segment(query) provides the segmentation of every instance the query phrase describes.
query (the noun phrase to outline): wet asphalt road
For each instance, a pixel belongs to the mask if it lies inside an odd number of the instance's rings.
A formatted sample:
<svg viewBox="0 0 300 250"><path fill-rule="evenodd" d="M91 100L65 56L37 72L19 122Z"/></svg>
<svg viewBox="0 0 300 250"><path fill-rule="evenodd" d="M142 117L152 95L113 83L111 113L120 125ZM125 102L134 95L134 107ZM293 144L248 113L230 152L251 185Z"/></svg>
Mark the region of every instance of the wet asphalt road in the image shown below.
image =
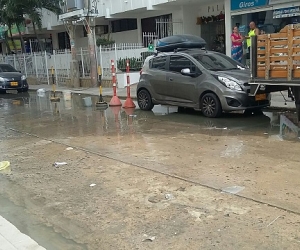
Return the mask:
<svg viewBox="0 0 300 250"><path fill-rule="evenodd" d="M130 171L145 170L169 178L174 181L185 182L215 192L220 192L226 188L240 189L236 196L240 203L247 202L255 207L262 206L273 208L283 216L297 216L290 223L284 224L285 232L277 233L283 238L290 239L289 230L293 232L298 224L293 225L300 213L299 179L300 175L299 136L298 126L293 125L294 113L265 111L263 115L225 114L221 119L207 119L198 112L187 110L179 110L175 107L157 106L151 113L138 110L124 110L120 108L97 109L94 105L98 97L92 97L93 105L87 108L82 95L74 95L70 101L65 101L62 96L59 103L50 102L48 95L40 97L34 92L0 96L0 108L1 150L5 159L18 166L9 173L17 176L12 178L8 174L4 174L0 190L1 198L6 205L4 210L0 210L0 214L13 220L14 216L8 213L9 208L18 205L21 198L12 197L9 188L17 192L30 183L17 182L22 178L35 175L37 170L22 169L22 164L27 166L31 161L37 167L41 159L30 149L26 157L26 145L45 141L55 145L50 147L47 143L38 144L45 161L49 164L55 161L71 161L73 156L63 158L62 148L71 147L79 152L91 154L96 159L105 159L132 166ZM14 224L31 229L34 238L49 249L96 249L87 235L81 243L71 230L64 234L55 232L55 222L49 222L45 225L38 220L37 224L45 226L46 233L40 234L25 222L20 223L20 219L15 219ZM297 249L298 241L282 240L282 247ZM34 217L36 207L44 208L40 204L34 208L21 201L23 209L28 210ZM277 217L271 211L267 212L270 222ZM52 243L46 240L45 235L53 235ZM50 203L52 195L42 197ZM161 242L160 247L150 247L149 249L163 249ZM239 249L235 244L226 249ZM93 162L87 161L83 164L87 167ZM49 177L49 181L55 186L55 180ZM76 199L76 192L73 191L72 200ZM54 228L49 232L46 225ZM188 206L194 207L191 199ZM242 216L245 212L234 212ZM11 180L20 186L12 185ZM124 245L123 249L132 249ZM114 249L106 246L102 249ZM25 145L22 149L18 149L22 144ZM39 175L44 172L40 168ZM143 245L140 249L148 249ZM124 197L128 194L123 190ZM243 249L253 249L252 246ZM76 179L80 184L80 177ZM225 249L220 247L211 249Z"/></svg>

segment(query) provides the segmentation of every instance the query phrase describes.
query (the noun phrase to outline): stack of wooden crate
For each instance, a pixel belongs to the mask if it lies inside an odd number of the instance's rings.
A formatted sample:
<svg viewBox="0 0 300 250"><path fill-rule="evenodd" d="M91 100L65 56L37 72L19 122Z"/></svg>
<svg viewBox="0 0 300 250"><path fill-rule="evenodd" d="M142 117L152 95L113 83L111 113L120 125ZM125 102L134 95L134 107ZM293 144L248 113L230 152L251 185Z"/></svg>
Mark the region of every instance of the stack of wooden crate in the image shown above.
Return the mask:
<svg viewBox="0 0 300 250"><path fill-rule="evenodd" d="M288 81L295 80L300 80L300 24L294 24L292 25L288 25L284 28L278 33L259 35L257 37L257 47L252 49L256 49L257 55L256 62L257 64L255 78L262 78L266 80L275 80L283 79Z"/></svg>

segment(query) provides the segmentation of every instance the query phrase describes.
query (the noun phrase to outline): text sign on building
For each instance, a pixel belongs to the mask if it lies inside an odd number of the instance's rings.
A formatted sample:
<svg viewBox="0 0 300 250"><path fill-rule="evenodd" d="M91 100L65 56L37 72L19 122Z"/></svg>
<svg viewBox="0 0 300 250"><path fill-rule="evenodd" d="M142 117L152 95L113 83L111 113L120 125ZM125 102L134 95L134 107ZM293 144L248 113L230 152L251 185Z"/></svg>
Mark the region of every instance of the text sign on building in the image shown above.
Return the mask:
<svg viewBox="0 0 300 250"><path fill-rule="evenodd" d="M274 5L278 4L287 3L287 1L288 0L269 0L269 5ZM296 2L299 0L289 0L288 2Z"/></svg>
<svg viewBox="0 0 300 250"><path fill-rule="evenodd" d="M244 1L238 0L231 0L231 10L233 11L237 10L241 10L253 8L262 7L268 5L268 0L248 0Z"/></svg>
<svg viewBox="0 0 300 250"><path fill-rule="evenodd" d="M284 18L291 17L300 16L300 6L296 7L291 7L287 8L277 9L273 11L273 18L275 19L280 18Z"/></svg>

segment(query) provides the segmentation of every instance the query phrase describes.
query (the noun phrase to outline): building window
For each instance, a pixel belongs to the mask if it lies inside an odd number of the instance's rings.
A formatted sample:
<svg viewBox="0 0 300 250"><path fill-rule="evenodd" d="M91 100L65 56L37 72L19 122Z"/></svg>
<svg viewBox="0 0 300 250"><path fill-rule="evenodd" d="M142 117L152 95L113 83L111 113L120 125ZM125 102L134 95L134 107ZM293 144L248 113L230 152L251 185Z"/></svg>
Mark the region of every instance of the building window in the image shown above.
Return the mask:
<svg viewBox="0 0 300 250"><path fill-rule="evenodd" d="M59 49L70 49L70 41L69 36L67 32L62 32L58 33L58 39Z"/></svg>
<svg viewBox="0 0 300 250"><path fill-rule="evenodd" d="M118 20L112 21L112 32L114 33L128 31L132 30L136 30L137 28L137 19L120 19L122 20Z"/></svg>

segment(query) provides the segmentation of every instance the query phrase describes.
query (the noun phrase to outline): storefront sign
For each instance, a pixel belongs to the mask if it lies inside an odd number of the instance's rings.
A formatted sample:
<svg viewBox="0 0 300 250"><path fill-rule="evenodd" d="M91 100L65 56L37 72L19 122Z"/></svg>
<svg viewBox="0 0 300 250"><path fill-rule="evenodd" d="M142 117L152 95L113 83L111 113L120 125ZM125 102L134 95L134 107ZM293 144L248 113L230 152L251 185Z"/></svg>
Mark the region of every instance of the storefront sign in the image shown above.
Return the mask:
<svg viewBox="0 0 300 250"><path fill-rule="evenodd" d="M253 8L260 7L268 5L269 0L247 0L243 1L239 0L231 0L231 9L232 11L237 10L241 10Z"/></svg>
<svg viewBox="0 0 300 250"><path fill-rule="evenodd" d="M291 7L287 8L277 9L273 11L273 17L274 19L281 18L291 17L300 16L300 6L296 7Z"/></svg>
<svg viewBox="0 0 300 250"><path fill-rule="evenodd" d="M287 3L287 0L269 0L269 5L274 5L278 4ZM299 0L297 0L289 0L289 2L295 2Z"/></svg>

